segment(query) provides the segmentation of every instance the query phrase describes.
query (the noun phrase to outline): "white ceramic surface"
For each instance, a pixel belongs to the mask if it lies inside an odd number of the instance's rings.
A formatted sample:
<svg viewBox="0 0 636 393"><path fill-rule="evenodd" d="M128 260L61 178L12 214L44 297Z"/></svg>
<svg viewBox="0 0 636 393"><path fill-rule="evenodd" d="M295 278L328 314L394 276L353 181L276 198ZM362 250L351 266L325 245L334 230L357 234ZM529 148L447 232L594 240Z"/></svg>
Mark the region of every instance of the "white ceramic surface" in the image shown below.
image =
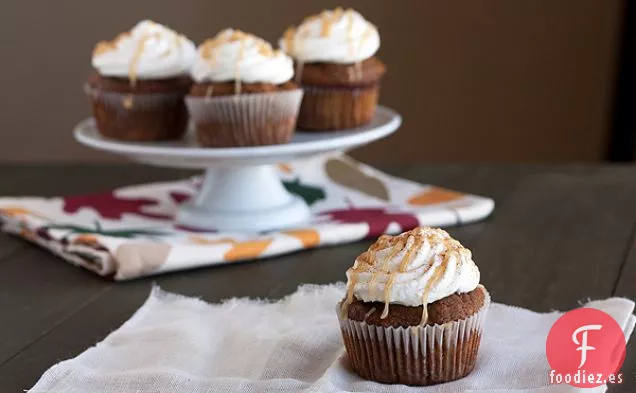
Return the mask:
<svg viewBox="0 0 636 393"><path fill-rule="evenodd" d="M141 143L121 142L104 138L99 134L92 118L85 119L76 126L74 132L75 138L81 143L92 148L124 156L141 163L165 167L206 169L204 184L196 197L184 204L176 218L179 224L194 228L239 231L263 231L289 227L300 224L310 217L309 209L303 201L285 190L272 164L276 164L336 151L346 151L369 143L389 135L401 125L401 116L393 110L380 106L370 125L351 130L326 132L297 132L290 143L278 145L237 148L203 148L198 146L191 130L182 141Z"/></svg>
<svg viewBox="0 0 636 393"><path fill-rule="evenodd" d="M396 130L401 123L401 116L393 110L379 106L372 122L366 126L351 130L326 132L307 132L297 131L290 143L278 145L235 148L204 148L197 145L193 131L190 131L182 141L141 143L123 142L104 138L98 133L93 118L85 119L76 126L74 132L75 138L81 143L93 148L125 156L133 160L147 164L168 167L193 168L207 168L211 167L270 164L285 162L332 151L344 151L367 144L390 134Z"/></svg>

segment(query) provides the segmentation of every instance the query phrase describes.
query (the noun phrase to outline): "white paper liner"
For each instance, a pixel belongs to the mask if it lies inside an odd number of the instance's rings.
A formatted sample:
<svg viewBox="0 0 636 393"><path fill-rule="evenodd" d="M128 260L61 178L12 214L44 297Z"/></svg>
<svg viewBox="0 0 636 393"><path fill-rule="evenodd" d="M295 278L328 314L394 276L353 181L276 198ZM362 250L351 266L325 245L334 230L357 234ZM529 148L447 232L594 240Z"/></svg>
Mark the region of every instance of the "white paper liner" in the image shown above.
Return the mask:
<svg viewBox="0 0 636 393"><path fill-rule="evenodd" d="M334 87L302 86L305 92L299 115L298 124L299 128L309 130L338 130L359 127L371 121L375 113L379 97L379 85L375 84L370 86L360 87Z"/></svg>
<svg viewBox="0 0 636 393"><path fill-rule="evenodd" d="M363 378L379 382L412 385L428 385L456 380L465 376L474 369L490 299L488 292L484 289L485 295L484 306L475 314L467 319L440 325L413 326L406 328L385 327L370 325L364 322L350 320L337 309L344 342L352 368Z"/></svg>
<svg viewBox="0 0 636 393"><path fill-rule="evenodd" d="M95 119L99 130L104 136L116 139L141 141L148 140L168 140L180 138L186 131L188 119L187 111L185 106L183 93L150 93L146 94L134 93L123 93L108 91L84 84L84 91L91 100Z"/></svg>
<svg viewBox="0 0 636 393"><path fill-rule="evenodd" d="M199 143L205 146L227 147L235 146L267 145L288 142L292 137L303 95L302 89L262 93L250 93L227 96L214 96L210 97L190 96L186 97L186 103L192 119L196 126Z"/></svg>

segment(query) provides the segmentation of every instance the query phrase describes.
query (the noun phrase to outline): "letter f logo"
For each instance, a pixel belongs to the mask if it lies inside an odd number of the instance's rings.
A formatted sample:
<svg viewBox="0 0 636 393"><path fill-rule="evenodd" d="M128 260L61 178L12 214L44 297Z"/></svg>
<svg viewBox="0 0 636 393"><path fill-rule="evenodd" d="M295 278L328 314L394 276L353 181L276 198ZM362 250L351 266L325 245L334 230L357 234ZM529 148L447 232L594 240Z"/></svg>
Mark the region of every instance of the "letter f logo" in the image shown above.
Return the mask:
<svg viewBox="0 0 636 393"><path fill-rule="evenodd" d="M601 330L602 325L586 325L580 327L574 331L572 335L572 339L575 344L580 345L576 350L581 352L581 361L578 368L580 369L584 365L586 361L587 351L591 350L595 350L596 348L587 345L588 340L588 330ZM578 333L582 333L582 339L580 343L577 337Z"/></svg>

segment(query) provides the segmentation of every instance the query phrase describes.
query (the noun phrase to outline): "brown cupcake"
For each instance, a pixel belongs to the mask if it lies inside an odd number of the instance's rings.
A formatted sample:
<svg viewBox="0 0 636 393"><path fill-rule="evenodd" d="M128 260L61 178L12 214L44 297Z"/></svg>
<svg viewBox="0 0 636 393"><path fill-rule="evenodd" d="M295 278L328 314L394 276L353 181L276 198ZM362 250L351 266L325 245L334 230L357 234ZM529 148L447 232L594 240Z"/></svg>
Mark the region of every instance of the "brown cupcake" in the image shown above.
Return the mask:
<svg viewBox="0 0 636 393"><path fill-rule="evenodd" d="M102 77L95 72L89 79L85 90L90 98L92 110L98 129L103 136L108 138L125 141L149 141L172 140L180 139L186 131L188 122L188 115L184 99L191 86L191 79L187 77L172 78L164 80L138 81L133 87L128 79Z"/></svg>
<svg viewBox="0 0 636 393"><path fill-rule="evenodd" d="M354 128L367 124L372 120L378 103L381 77L385 74L386 67L376 56L357 64L312 63L297 67L301 84L305 92L298 120L298 127L304 130L338 130Z"/></svg>
<svg viewBox="0 0 636 393"><path fill-rule="evenodd" d="M379 98L380 82L386 71L385 65L376 57L371 55L379 48L379 37L376 28L365 20L361 15L351 9L344 10L337 8L332 11L327 10L318 15L307 18L298 28L292 27L287 30L281 40L281 45L296 61L296 81L301 85L305 92L298 119L298 128L310 131L330 131L355 128L369 123L373 118ZM318 37L311 35L316 31L321 31ZM316 23L321 29L316 29Z"/></svg>
<svg viewBox="0 0 636 393"><path fill-rule="evenodd" d="M192 84L188 73L194 59L195 48L193 43L172 30L151 21L141 21L129 32L121 34L113 41L98 43L93 52L92 62L96 72L91 75L85 87L86 92L89 97L98 130L105 137L125 141L151 141L172 140L181 138L187 130L188 116L184 98Z"/></svg>
<svg viewBox="0 0 636 393"><path fill-rule="evenodd" d="M293 75L293 61L282 52L273 50L270 44L255 36L234 29L225 29L214 38L207 40L199 47L198 56L192 70L192 76L195 82L186 101L196 129L198 143L205 147L242 147L281 144L290 141L295 130L298 112L303 92L291 79Z"/></svg>
<svg viewBox="0 0 636 393"><path fill-rule="evenodd" d="M269 100L267 95L274 94L278 95L278 101L285 102L288 98L293 101L295 96L299 95L300 91L295 83L287 82L280 85L267 84L263 83L241 84L240 98L235 94L237 86L236 81L226 83L204 83L194 85L190 92L190 98L196 97L202 106L212 105L216 107L215 111L201 108L202 116L194 115L197 139L199 144L206 147L234 147L268 145L286 143L290 141L296 126L296 115L293 110L287 110L284 105L278 105L275 99ZM243 117L248 116L250 121L227 121ZM198 113L194 100L190 100L193 113ZM282 112L288 111L288 114L279 114Z"/></svg>
<svg viewBox="0 0 636 393"><path fill-rule="evenodd" d="M444 231L427 228L418 228L395 237L384 236L357 259L355 265L348 272L348 295L337 307L343 339L352 369L363 378L383 383L395 383L411 385L428 385L452 381L468 375L475 367L487 309L490 302L489 294L482 285L477 285L479 278L478 271L471 259L470 253ZM398 303L375 301L362 301L358 296L369 298L380 296L389 300L396 296L407 302L410 295L404 293L420 284L424 283L423 306L409 306ZM438 296L454 289L448 286L450 281L476 287L469 292L454 292L430 303L425 300L432 293ZM444 250L427 260L420 255L419 250ZM447 271L454 275L455 280L444 279ZM405 284L401 290L395 292L394 287ZM454 264L453 268L447 270L448 264ZM409 277L418 281L409 283ZM361 281L366 281L367 286L361 285Z"/></svg>

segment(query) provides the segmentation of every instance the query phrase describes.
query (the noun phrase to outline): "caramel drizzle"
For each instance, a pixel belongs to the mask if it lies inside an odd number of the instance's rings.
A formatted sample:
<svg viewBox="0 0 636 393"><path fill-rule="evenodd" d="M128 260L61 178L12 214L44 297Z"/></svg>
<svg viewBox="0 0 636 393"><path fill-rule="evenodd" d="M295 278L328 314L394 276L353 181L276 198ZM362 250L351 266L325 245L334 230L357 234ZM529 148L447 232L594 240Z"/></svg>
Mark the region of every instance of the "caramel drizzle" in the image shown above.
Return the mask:
<svg viewBox="0 0 636 393"><path fill-rule="evenodd" d="M363 72L362 67L362 62L358 62L354 64L354 68L356 76L356 80L358 80L362 79Z"/></svg>
<svg viewBox="0 0 636 393"><path fill-rule="evenodd" d="M380 318L383 319L387 317L389 312L389 306L390 292L394 284L395 278L398 273L404 273L409 264L413 258L413 253L421 247L423 240L416 236L414 243L405 254L401 261L397 272L391 272L384 289L384 295L385 305L384 310ZM400 240L390 255L385 261L381 271L387 271L389 262L401 251L402 251L408 241L403 244L400 238ZM371 287L371 279L369 284Z"/></svg>
<svg viewBox="0 0 636 393"><path fill-rule="evenodd" d="M374 286L379 277L379 273L386 270L388 268L388 264L387 262L398 253L402 250L397 247L394 247L391 252L391 256L387 259L383 265L381 270L379 271L374 272L371 277L368 284L369 290L371 293L371 290ZM375 259L375 250L371 251L371 249L370 248L368 255L368 260L371 261Z"/></svg>
<svg viewBox="0 0 636 393"><path fill-rule="evenodd" d="M354 266L351 270L351 275L348 282L347 289L347 298L343 304L341 309L343 316L346 316L346 312L349 305L353 302L354 290L358 280L359 276L359 271L355 270L356 264ZM364 256L369 260L375 259L375 252L371 246L367 252L359 257L361 258Z"/></svg>
<svg viewBox="0 0 636 393"><path fill-rule="evenodd" d="M349 305L353 302L354 290L356 284L358 280L359 272L353 269L352 268L351 273L347 287L347 296L345 302L342 304L341 311L343 318L346 317Z"/></svg>
<svg viewBox="0 0 636 393"><path fill-rule="evenodd" d="M326 37L330 35L333 24L337 22L341 18L343 13L343 9L341 7L337 7L330 15L328 11L324 12L323 13L320 18L321 20L321 28L320 37Z"/></svg>
<svg viewBox="0 0 636 393"><path fill-rule="evenodd" d="M353 37L354 17L353 12L354 11L350 8L345 11L345 12L348 22L347 30L348 32L348 39L349 43L348 48L350 56L351 55L355 52L355 47Z"/></svg>
<svg viewBox="0 0 636 393"><path fill-rule="evenodd" d="M222 39L218 38L208 40L202 44L200 51L202 56L210 65L214 65L216 62L215 49L222 44Z"/></svg>
<svg viewBox="0 0 636 393"><path fill-rule="evenodd" d="M116 49L117 46L120 41L130 36L132 34L129 32L125 32L119 34L114 40L110 41L100 41L95 47L92 54L94 56L98 56L102 54Z"/></svg>
<svg viewBox="0 0 636 393"><path fill-rule="evenodd" d="M369 25L363 34L361 38L360 45L360 47L364 44L367 39L370 38L371 35L373 31L377 29L375 25L369 24Z"/></svg>
<svg viewBox="0 0 636 393"><path fill-rule="evenodd" d="M348 77L349 81L354 81L362 79L363 72L362 69L362 62L357 62L347 68Z"/></svg>
<svg viewBox="0 0 636 393"><path fill-rule="evenodd" d="M422 325L426 324L428 320L428 301L430 293L435 286L442 280L447 270L449 261L452 257L456 257L461 263L461 244L452 238L444 238L443 242L446 249L447 250L441 263L437 266L432 266L428 269L435 269L425 287L422 296L422 317L420 323ZM397 271L390 273L387 282L384 287L384 308L380 318L383 319L387 317L390 309L390 298L391 290L394 285L397 274L405 272L414 255L422 246L424 239L415 235L415 240L413 244L405 254L401 260ZM363 254L358 259L351 270L350 278L348 282L346 300L342 303L341 311L345 318L348 306L353 302L355 286L358 282L360 270L356 269L358 261L366 260L370 265L375 258L376 252L383 242L390 241L390 236L383 236ZM379 273L387 271L390 262L408 243L408 239L398 238L396 243L391 247L391 252L383 264L380 270L373 273L368 285L370 291L377 280ZM431 235L436 237L440 235Z"/></svg>
<svg viewBox="0 0 636 393"><path fill-rule="evenodd" d="M241 93L241 89L242 87L240 77L241 76L240 71L240 63L243 61L245 52L245 37L241 35L240 40L239 55L235 67L235 94L238 95Z"/></svg>
<svg viewBox="0 0 636 393"><path fill-rule="evenodd" d="M129 94L123 99L122 103L125 109L132 109L134 105L134 96L133 94Z"/></svg>
<svg viewBox="0 0 636 393"><path fill-rule="evenodd" d="M183 35L176 35L175 38L174 42L174 46L175 48L179 48L184 44L185 38Z"/></svg>
<svg viewBox="0 0 636 393"><path fill-rule="evenodd" d="M131 86L134 87L136 86L137 78L138 65L146 43L149 39L153 37L153 35L144 35L135 50L130 64L129 71L129 78Z"/></svg>
<svg viewBox="0 0 636 393"><path fill-rule="evenodd" d="M354 81L355 79L355 73L353 67L347 67L348 79L350 81Z"/></svg>
<svg viewBox="0 0 636 393"><path fill-rule="evenodd" d="M164 58L168 56L172 53L172 51L180 48L183 42L183 37L178 35L175 35L171 46L170 46L164 51L159 55L159 58Z"/></svg>
<svg viewBox="0 0 636 393"><path fill-rule="evenodd" d="M454 250L450 251L450 249L445 256L444 260L442 262L432 275L427 284L423 292L422 301L422 307L423 307L421 320L420 324L423 325L427 323L428 319L428 299L431 291L433 287L439 283L443 277L447 269L449 259L455 252Z"/></svg>
<svg viewBox="0 0 636 393"><path fill-rule="evenodd" d="M293 26L289 26L285 32L283 37L285 44L286 49L288 53L293 55L294 54L295 44L294 39L296 32L296 28Z"/></svg>
<svg viewBox="0 0 636 393"><path fill-rule="evenodd" d="M386 318L387 317L389 312L390 290L394 283L395 279L395 274L397 273L391 273L387 282L385 286L384 293L384 303L385 301L384 309L380 317L382 319Z"/></svg>
<svg viewBox="0 0 636 393"><path fill-rule="evenodd" d="M206 91L205 97L208 101L210 99L213 93L214 87L211 83L207 88Z"/></svg>

